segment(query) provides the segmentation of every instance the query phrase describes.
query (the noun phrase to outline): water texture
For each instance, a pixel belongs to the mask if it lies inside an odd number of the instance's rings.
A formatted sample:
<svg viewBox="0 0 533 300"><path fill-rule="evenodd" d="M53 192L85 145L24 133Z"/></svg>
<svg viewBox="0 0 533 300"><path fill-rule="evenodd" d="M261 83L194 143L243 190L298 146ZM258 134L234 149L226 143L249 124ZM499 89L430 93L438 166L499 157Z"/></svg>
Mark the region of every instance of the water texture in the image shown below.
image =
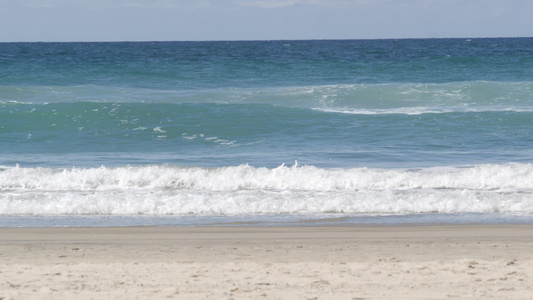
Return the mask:
<svg viewBox="0 0 533 300"><path fill-rule="evenodd" d="M86 217L107 218L113 226L129 217L132 224L202 224L206 222L277 222L323 219L357 223L377 215L393 220L421 218L426 222L459 222L464 214L474 222L532 221L533 215L533 38L499 38L495 39L442 39L299 41L88 43L0 43L0 220L0 226L55 226L48 221L68 217L68 225L91 224Z"/></svg>

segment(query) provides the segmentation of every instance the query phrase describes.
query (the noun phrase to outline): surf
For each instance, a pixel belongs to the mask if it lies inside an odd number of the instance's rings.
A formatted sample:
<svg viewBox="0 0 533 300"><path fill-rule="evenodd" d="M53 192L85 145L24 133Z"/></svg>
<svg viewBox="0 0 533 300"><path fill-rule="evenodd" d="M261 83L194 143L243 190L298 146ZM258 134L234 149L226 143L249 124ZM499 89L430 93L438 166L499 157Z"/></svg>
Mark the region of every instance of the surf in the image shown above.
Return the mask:
<svg viewBox="0 0 533 300"><path fill-rule="evenodd" d="M0 200L2 204L0 214L35 215L155 215L253 215L276 214L369 214L476 213L504 213L533 214L533 166L526 164L503 164L499 165L480 165L468 167L454 167L392 170L363 168L345 169L328 169L311 166L280 166L276 168L253 167L245 165L214 168L169 166L165 165L87 168L40 168L2 167L0 173Z"/></svg>

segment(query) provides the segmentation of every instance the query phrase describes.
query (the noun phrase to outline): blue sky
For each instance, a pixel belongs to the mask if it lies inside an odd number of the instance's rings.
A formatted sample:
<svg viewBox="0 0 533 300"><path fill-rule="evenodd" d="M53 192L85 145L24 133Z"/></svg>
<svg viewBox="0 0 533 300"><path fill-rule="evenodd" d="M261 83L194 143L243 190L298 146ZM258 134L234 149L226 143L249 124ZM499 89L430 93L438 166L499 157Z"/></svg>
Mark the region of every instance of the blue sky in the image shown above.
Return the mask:
<svg viewBox="0 0 533 300"><path fill-rule="evenodd" d="M0 0L0 42L25 41L108 41L201 40L260 40L283 39L345 39L479 37L533 36L533 1L527 0L287 0Z"/></svg>

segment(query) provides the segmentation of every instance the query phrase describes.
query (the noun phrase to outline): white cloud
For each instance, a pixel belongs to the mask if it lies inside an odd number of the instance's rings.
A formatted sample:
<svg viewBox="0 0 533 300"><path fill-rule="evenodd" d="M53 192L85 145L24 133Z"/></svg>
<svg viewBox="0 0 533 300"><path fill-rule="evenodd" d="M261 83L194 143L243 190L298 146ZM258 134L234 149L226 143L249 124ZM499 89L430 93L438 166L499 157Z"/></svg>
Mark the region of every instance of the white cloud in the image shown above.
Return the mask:
<svg viewBox="0 0 533 300"><path fill-rule="evenodd" d="M252 1L242 0L239 1L235 1L235 5L236 4L240 6L257 7L265 9L278 8L288 7L299 4L306 5L313 4L317 4L320 2L317 0L254 0Z"/></svg>
<svg viewBox="0 0 533 300"><path fill-rule="evenodd" d="M120 0L120 5L124 7L150 8L174 8L197 7L209 7L212 3L212 1L206 0L201 0L193 1L189 0L185 1L165 0L156 0L152 1L148 0Z"/></svg>

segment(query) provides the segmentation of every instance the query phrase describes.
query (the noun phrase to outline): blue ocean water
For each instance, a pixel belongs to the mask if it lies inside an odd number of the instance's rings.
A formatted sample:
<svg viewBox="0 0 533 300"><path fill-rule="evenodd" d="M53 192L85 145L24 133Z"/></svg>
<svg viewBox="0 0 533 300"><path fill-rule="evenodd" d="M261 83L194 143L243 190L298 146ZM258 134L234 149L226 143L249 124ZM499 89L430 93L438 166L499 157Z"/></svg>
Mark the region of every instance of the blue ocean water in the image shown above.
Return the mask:
<svg viewBox="0 0 533 300"><path fill-rule="evenodd" d="M207 224L333 224L469 222L478 223L533 223L533 38L498 38L494 39L448 39L198 42L78 43L0 43L0 226L202 225Z"/></svg>

